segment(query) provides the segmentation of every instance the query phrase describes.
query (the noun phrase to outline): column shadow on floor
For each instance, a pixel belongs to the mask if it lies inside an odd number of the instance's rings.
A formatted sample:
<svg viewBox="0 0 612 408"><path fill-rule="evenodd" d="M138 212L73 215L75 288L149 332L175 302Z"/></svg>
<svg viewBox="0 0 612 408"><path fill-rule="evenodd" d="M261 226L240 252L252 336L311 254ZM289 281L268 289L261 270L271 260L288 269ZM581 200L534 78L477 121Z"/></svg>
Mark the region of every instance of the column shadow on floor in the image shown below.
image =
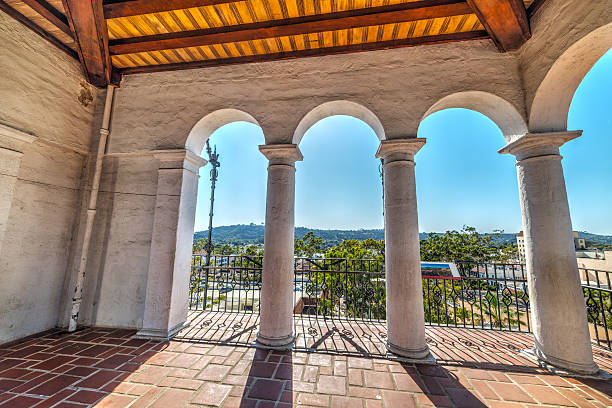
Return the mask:
<svg viewBox="0 0 612 408"><path fill-rule="evenodd" d="M240 404L240 408L253 408L257 406L274 406L276 403L276 408L289 408L293 406L293 358L291 350L270 350L258 348L255 353L248 375Z"/></svg>
<svg viewBox="0 0 612 408"><path fill-rule="evenodd" d="M488 406L462 384L454 373L439 365L401 364L403 371L398 373L395 377L396 385L398 390L414 392L416 400L416 406L428 405L441 406L449 406L451 400L456 407L485 408ZM387 405L394 406L394 401L388 401L384 391L383 392L383 399Z"/></svg>

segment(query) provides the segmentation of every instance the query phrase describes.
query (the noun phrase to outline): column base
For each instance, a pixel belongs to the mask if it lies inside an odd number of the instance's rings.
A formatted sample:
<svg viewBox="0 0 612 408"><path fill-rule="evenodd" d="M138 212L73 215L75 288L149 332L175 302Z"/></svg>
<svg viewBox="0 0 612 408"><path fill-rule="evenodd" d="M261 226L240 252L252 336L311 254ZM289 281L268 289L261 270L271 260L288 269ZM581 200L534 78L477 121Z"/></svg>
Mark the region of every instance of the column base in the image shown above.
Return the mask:
<svg viewBox="0 0 612 408"><path fill-rule="evenodd" d="M295 337L293 333L287 336L281 337L270 337L264 336L258 332L255 344L257 347L262 348L278 350L291 350L295 341Z"/></svg>
<svg viewBox="0 0 612 408"><path fill-rule="evenodd" d="M177 335L181 330L189 326L190 323L182 322L172 328L167 330L163 329L156 329L152 328L146 329L144 328L140 330L132 337L138 339L157 340L162 341L166 341L171 339Z"/></svg>
<svg viewBox="0 0 612 408"><path fill-rule="evenodd" d="M425 364L434 365L438 363L430 352L428 345L421 349L409 349L400 347L388 342L386 344L387 352L387 358L393 360L417 364Z"/></svg>
<svg viewBox="0 0 612 408"><path fill-rule="evenodd" d="M561 376L585 378L598 379L612 379L612 375L600 369L595 363L586 365L579 364L555 358L550 356L546 356L535 347L531 349L520 350L520 354L534 362L551 373Z"/></svg>

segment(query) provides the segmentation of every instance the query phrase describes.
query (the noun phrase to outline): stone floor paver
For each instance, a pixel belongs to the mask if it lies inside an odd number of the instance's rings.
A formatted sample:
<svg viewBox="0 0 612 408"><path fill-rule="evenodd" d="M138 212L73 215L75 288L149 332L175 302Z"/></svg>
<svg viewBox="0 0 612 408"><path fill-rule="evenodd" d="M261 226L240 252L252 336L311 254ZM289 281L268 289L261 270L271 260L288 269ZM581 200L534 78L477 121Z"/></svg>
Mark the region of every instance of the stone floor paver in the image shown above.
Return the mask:
<svg viewBox="0 0 612 408"><path fill-rule="evenodd" d="M237 407L241 408L336 407L340 408L479 407L521 408L538 407L612 407L612 382L576 379L552 375L522 357L517 351L532 344L529 334L447 328L427 327L428 341L440 363L435 366L404 364L386 359L375 353L363 352L361 356L348 349L330 353L327 345L321 350L272 351L255 349L248 344L207 344L205 338L185 338L163 343L132 338L134 331L91 328L69 334L53 332L0 349L0 408L30 407L171 408ZM348 335L351 330L360 337L364 325L352 329L317 326L318 335ZM606 368L612 367L612 352L594 347L597 363ZM253 317L246 315L245 322L235 327L248 327ZM373 323L372 330L381 333L380 327ZM375 351L380 345L371 346Z"/></svg>

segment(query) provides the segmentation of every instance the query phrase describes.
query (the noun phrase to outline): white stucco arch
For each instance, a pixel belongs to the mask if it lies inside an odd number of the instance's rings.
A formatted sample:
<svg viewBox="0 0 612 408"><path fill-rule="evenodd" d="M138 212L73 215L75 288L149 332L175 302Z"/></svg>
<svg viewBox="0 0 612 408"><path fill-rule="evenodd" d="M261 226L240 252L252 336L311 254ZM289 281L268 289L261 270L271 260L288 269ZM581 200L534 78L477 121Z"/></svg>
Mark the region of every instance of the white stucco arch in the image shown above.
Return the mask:
<svg viewBox="0 0 612 408"><path fill-rule="evenodd" d="M587 73L604 54L612 48L612 22L593 31L571 45L554 63L537 89L531 108L529 118L529 131L534 132L540 132L563 131L567 130L567 122L570 105L578 87Z"/></svg>
<svg viewBox="0 0 612 408"><path fill-rule="evenodd" d="M187 150L189 150L198 155L200 155L209 137L219 128L227 124L235 122L248 122L260 126L257 120L250 114L240 110L231 108L226 108L214 111L201 118L192 128L187 138L185 146Z"/></svg>
<svg viewBox="0 0 612 408"><path fill-rule="evenodd" d="M321 120L331 116L340 115L350 116L361 120L370 126L380 140L385 140L385 132L382 124L378 117L369 109L361 104L346 100L337 100L320 104L305 115L300 121L295 131L292 139L292 143L299 145L304 135L313 125Z"/></svg>
<svg viewBox="0 0 612 408"><path fill-rule="evenodd" d="M527 133L527 125L525 120L513 104L502 98L489 92L477 91L465 91L451 94L442 98L432 105L425 113L421 121L432 114L446 109L457 108L462 108L472 110L480 113L486 116L494 122L500 129L507 142Z"/></svg>

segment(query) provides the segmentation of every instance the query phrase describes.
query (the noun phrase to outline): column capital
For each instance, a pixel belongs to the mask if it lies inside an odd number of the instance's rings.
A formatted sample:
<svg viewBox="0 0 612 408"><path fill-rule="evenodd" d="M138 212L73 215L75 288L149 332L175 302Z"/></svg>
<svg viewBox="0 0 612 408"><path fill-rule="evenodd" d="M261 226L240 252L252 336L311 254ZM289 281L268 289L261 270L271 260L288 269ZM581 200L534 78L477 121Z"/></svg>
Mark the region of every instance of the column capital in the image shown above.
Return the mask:
<svg viewBox="0 0 612 408"><path fill-rule="evenodd" d="M385 140L381 141L380 145L376 153L376 158L380 158L384 159L385 164L397 161L413 161L415 155L426 143L426 138L414 138L409 138Z"/></svg>
<svg viewBox="0 0 612 408"><path fill-rule="evenodd" d="M559 156L559 147L569 141L579 137L583 134L581 129L576 131L553 132L541 133L528 133L509 143L497 152L501 154L511 154L516 156L517 160L521 160L534 157L545 156Z"/></svg>
<svg viewBox="0 0 612 408"><path fill-rule="evenodd" d="M6 124L0 122L0 149L4 149L13 151L19 153L23 153L23 146L32 142L38 138L35 135L19 129L13 126Z"/></svg>
<svg viewBox="0 0 612 408"><path fill-rule="evenodd" d="M296 144L270 144L268 145L260 145L259 148L260 152L268 159L271 165L277 164L292 165L297 161L301 161L303 157L301 152Z"/></svg>
<svg viewBox="0 0 612 408"><path fill-rule="evenodd" d="M167 150L159 150L153 151L153 155L160 163L160 169L186 169L197 175L200 167L201 167L207 164L207 160L196 154L186 149L171 149Z"/></svg>

